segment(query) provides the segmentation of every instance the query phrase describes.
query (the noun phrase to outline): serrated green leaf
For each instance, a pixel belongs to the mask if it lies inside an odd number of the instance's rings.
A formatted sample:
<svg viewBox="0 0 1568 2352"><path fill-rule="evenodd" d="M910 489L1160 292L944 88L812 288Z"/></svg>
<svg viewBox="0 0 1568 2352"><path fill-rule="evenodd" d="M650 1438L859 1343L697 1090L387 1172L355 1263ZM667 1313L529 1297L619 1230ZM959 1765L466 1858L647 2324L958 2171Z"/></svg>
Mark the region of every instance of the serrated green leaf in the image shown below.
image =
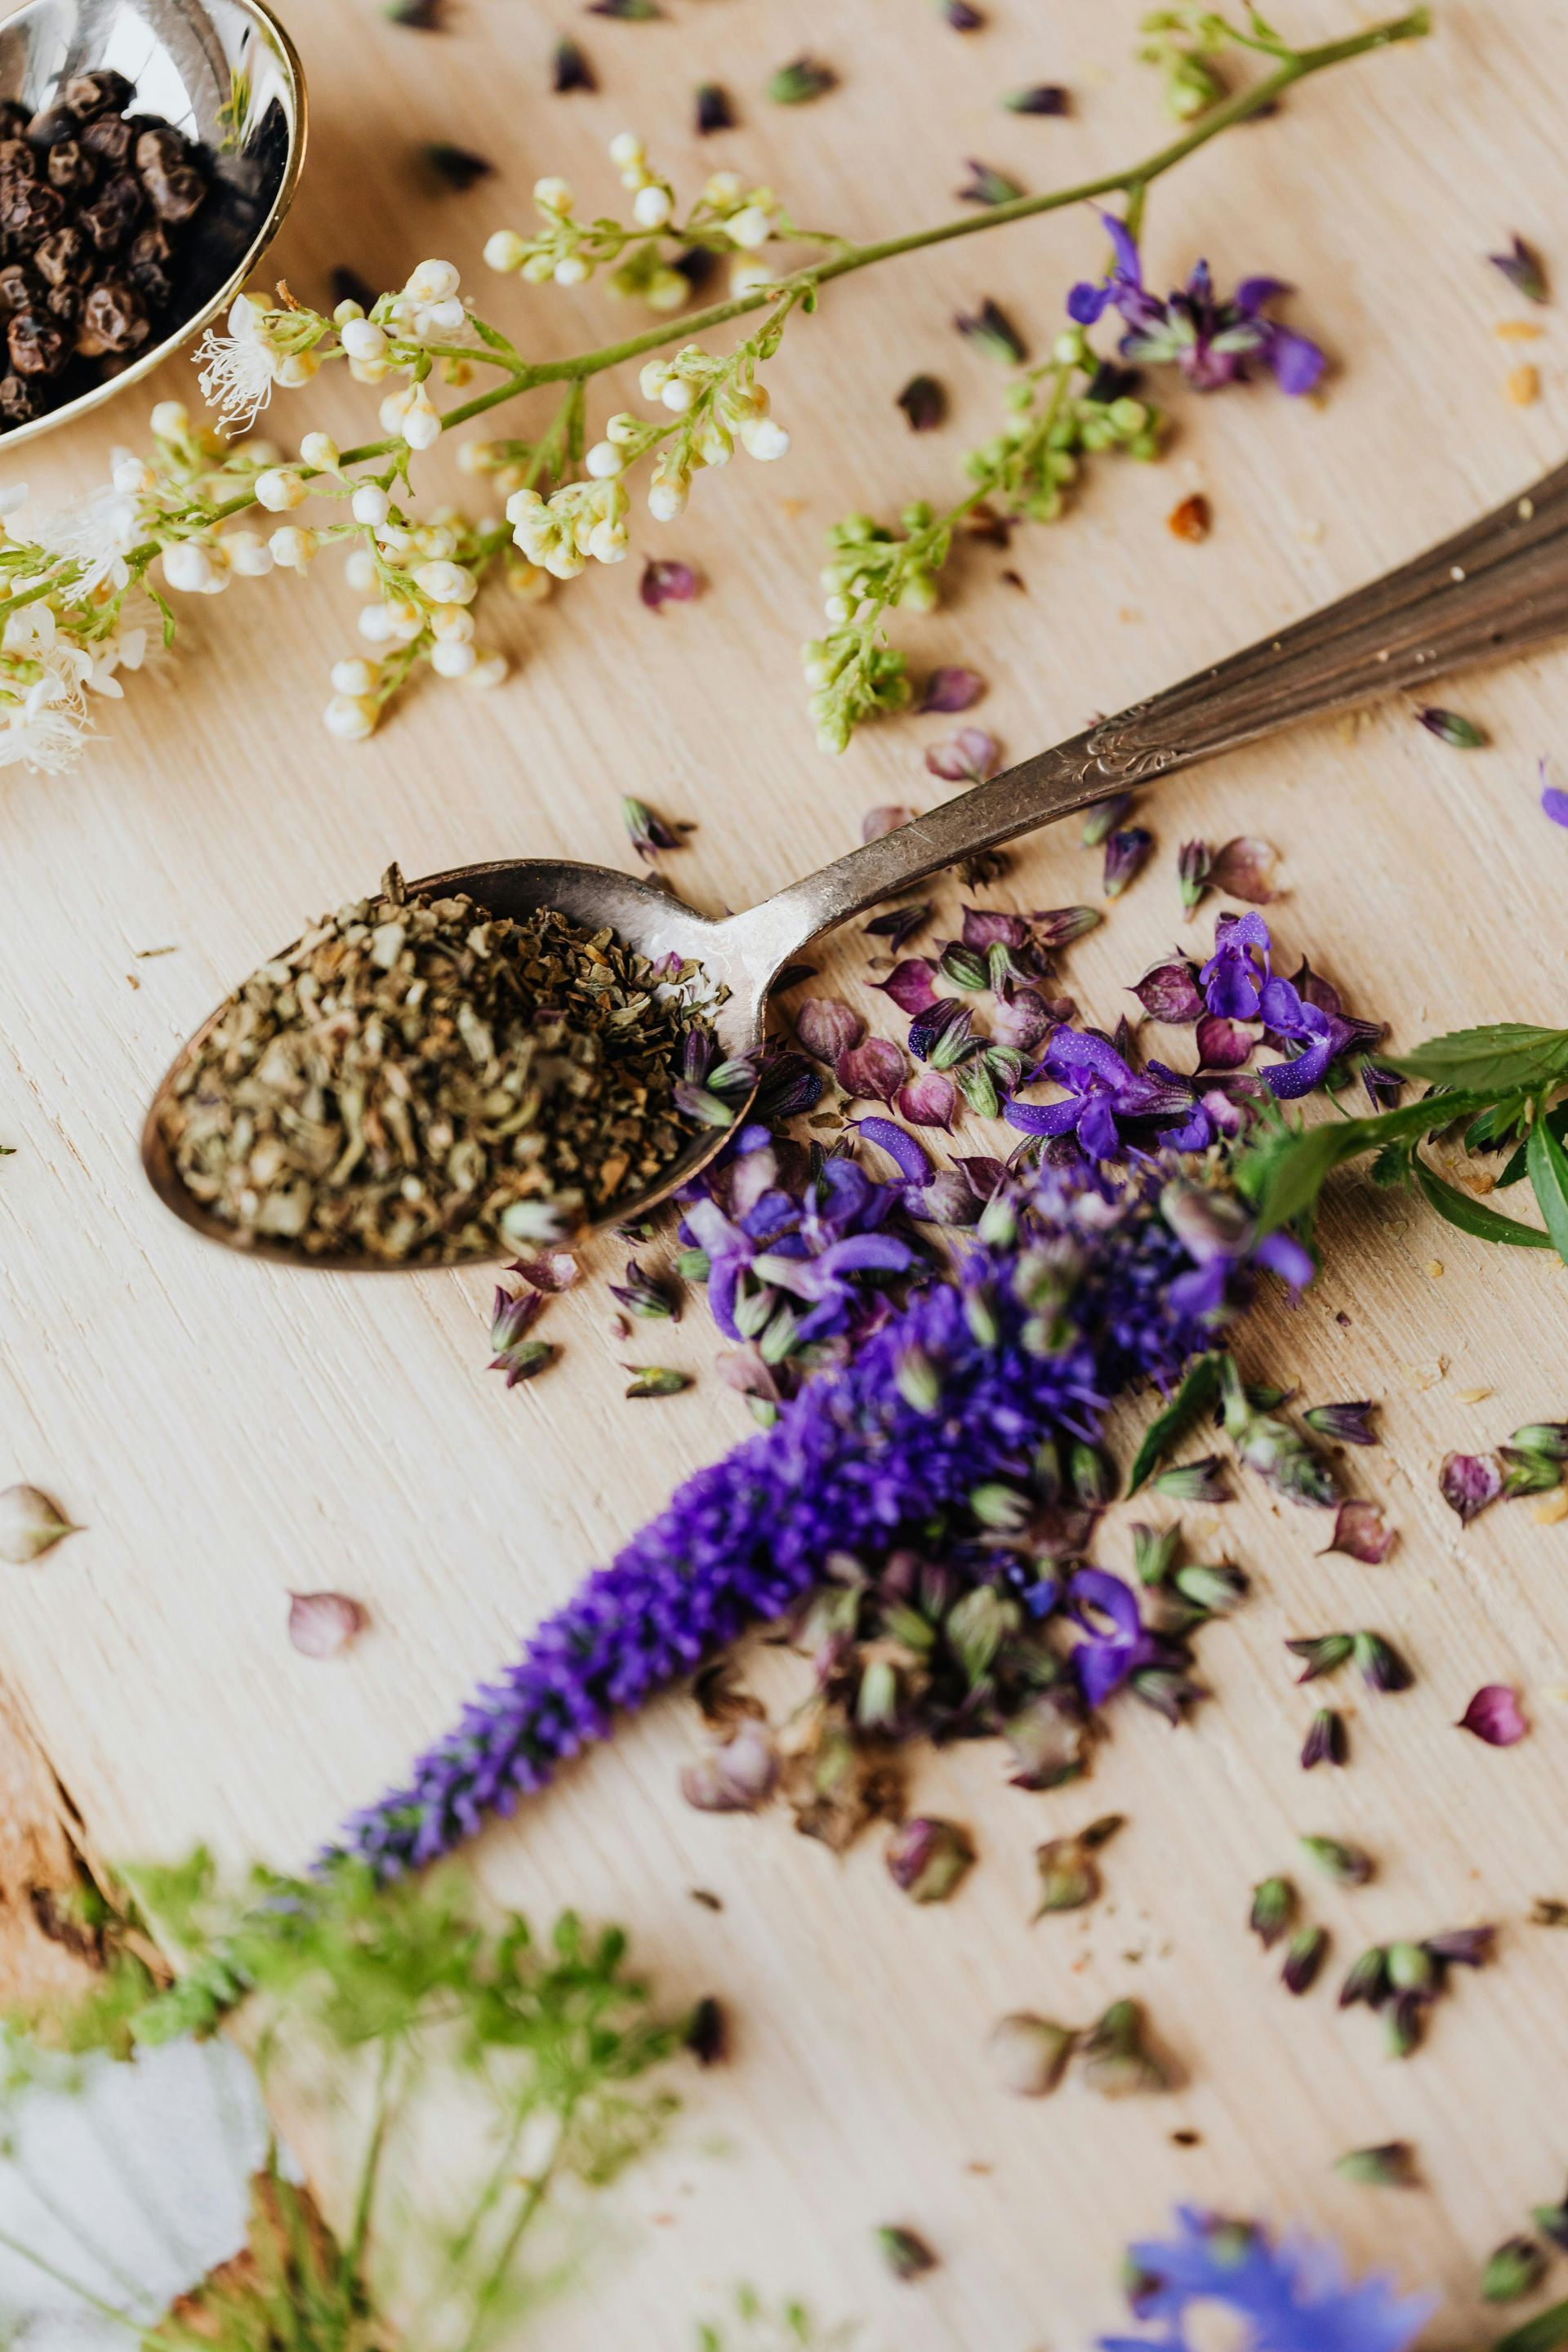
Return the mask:
<svg viewBox="0 0 1568 2352"><path fill-rule="evenodd" d="M1237 1155L1235 1180L1256 1211L1259 1233L1268 1233L1311 1210L1329 1174L1347 1161L1405 1139L1415 1139L1487 1107L1487 1097L1472 1093L1430 1097L1376 1116L1322 1124L1304 1130L1281 1129Z"/></svg>
<svg viewBox="0 0 1568 2352"><path fill-rule="evenodd" d="M1568 2301L1563 2301L1539 2314L1493 2344L1492 2352L1560 2352L1560 2348L1568 2345Z"/></svg>
<svg viewBox="0 0 1568 2352"><path fill-rule="evenodd" d="M1137 1492L1195 1420L1214 1403L1219 1393L1223 1359L1219 1353L1214 1351L1194 1360L1173 1400L1154 1419L1143 1437L1131 1469L1128 1495Z"/></svg>
<svg viewBox="0 0 1568 2352"><path fill-rule="evenodd" d="M1505 1189L1523 1180L1527 1174L1527 1154L1528 1138L1526 1134L1497 1179L1497 1189ZM1568 1098L1547 1114L1546 1124L1559 1141L1568 1144Z"/></svg>
<svg viewBox="0 0 1568 2352"><path fill-rule="evenodd" d="M1564 1263L1568 1265L1568 1154L1545 1121L1538 1119L1532 1126L1527 1146L1527 1171L1552 1245Z"/></svg>
<svg viewBox="0 0 1568 2352"><path fill-rule="evenodd" d="M1502 1214L1446 1182L1417 1158L1411 1163L1416 1183L1428 1204L1449 1223L1479 1238L1490 1243L1551 1251L1554 1245L1549 1234Z"/></svg>
<svg viewBox="0 0 1568 2352"><path fill-rule="evenodd" d="M1402 1076L1449 1089L1495 1096L1510 1090L1535 1091L1568 1076L1568 1031L1510 1022L1457 1031L1426 1042L1405 1056L1379 1056Z"/></svg>

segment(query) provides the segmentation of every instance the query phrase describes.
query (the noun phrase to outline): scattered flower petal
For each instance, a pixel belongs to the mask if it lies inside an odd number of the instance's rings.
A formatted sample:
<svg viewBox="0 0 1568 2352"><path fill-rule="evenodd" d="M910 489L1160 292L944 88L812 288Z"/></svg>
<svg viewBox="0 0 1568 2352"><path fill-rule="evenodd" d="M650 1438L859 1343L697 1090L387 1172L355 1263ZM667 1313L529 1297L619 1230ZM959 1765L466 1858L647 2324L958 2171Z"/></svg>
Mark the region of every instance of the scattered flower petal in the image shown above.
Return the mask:
<svg viewBox="0 0 1568 2352"><path fill-rule="evenodd" d="M928 747L924 754L927 770L944 781L976 784L989 779L997 771L1001 757L1000 746L994 738L984 730L973 727L961 730L952 737Z"/></svg>
<svg viewBox="0 0 1568 2352"><path fill-rule="evenodd" d="M645 606L657 613L668 603L690 601L698 594L700 583L697 573L689 564L679 560L649 559L645 565L639 585L639 595Z"/></svg>
<svg viewBox="0 0 1568 2352"><path fill-rule="evenodd" d="M1347 1555L1363 1563L1376 1565L1386 1561L1397 1539L1397 1531L1384 1527L1382 1507L1375 1502L1348 1498L1339 1504L1332 1538L1323 1556L1333 1553Z"/></svg>
<svg viewBox="0 0 1568 2352"><path fill-rule="evenodd" d="M849 1005L835 998L815 997L803 1001L795 1010L796 1035L801 1045L817 1059L832 1064L862 1040L867 1027L863 1020Z"/></svg>
<svg viewBox="0 0 1568 2352"><path fill-rule="evenodd" d="M301 1654L319 1661L337 1655L363 1631L368 1622L367 1612L359 1602L346 1595L331 1591L289 1594L288 1633L290 1643Z"/></svg>
<svg viewBox="0 0 1568 2352"><path fill-rule="evenodd" d="M752 1716L740 1720L728 1740L710 1749L699 1761L682 1768L679 1778L680 1791L687 1803L701 1812L755 1812L768 1802L777 1788L781 1763L767 1723Z"/></svg>
<svg viewBox="0 0 1568 2352"><path fill-rule="evenodd" d="M889 1120L872 1117L857 1122L858 1132L886 1152L899 1169L900 1175L910 1183L923 1183L931 1174L931 1163L923 1148L915 1139Z"/></svg>
<svg viewBox="0 0 1568 2352"><path fill-rule="evenodd" d="M869 809L861 819L861 838L863 843L869 843L912 822L916 813L912 808L900 804L886 804Z"/></svg>
<svg viewBox="0 0 1568 2352"><path fill-rule="evenodd" d="M1495 1685L1483 1686L1475 1693L1457 1727L1467 1729L1490 1747L1510 1747L1525 1738L1528 1727L1516 1691L1510 1685Z"/></svg>
<svg viewBox="0 0 1568 2352"><path fill-rule="evenodd" d="M836 1061L836 1075L839 1085L850 1099L865 1098L890 1103L906 1077L908 1065L903 1051L891 1040L875 1036L840 1052Z"/></svg>
<svg viewBox="0 0 1568 2352"><path fill-rule="evenodd" d="M1494 1455L1477 1456L1450 1452L1444 1459L1439 1471L1439 1486L1443 1498L1467 1526L1500 1495L1503 1486L1503 1473Z"/></svg>
<svg viewBox="0 0 1568 2352"><path fill-rule="evenodd" d="M937 1128L950 1132L957 1107L957 1092L952 1081L938 1071L926 1071L900 1087L893 1107L911 1126Z"/></svg>

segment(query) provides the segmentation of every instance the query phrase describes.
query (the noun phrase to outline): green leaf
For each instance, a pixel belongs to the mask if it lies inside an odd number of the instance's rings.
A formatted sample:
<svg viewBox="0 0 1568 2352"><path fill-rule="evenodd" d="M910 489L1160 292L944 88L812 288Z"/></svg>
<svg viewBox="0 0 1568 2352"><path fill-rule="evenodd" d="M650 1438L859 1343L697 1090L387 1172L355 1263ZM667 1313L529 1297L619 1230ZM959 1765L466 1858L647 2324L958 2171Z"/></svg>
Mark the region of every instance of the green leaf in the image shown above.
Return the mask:
<svg viewBox="0 0 1568 2352"><path fill-rule="evenodd" d="M1559 2352L1559 2347L1568 2346L1568 2301L1563 2301L1542 2312L1495 2342L1491 2352Z"/></svg>
<svg viewBox="0 0 1568 2352"><path fill-rule="evenodd" d="M1531 1129L1527 1147L1527 1170L1552 1242L1563 1262L1568 1265L1568 1154L1545 1121L1538 1118Z"/></svg>
<svg viewBox="0 0 1568 2352"><path fill-rule="evenodd" d="M1503 1215L1446 1182L1417 1158L1412 1163L1415 1180L1427 1203L1449 1223L1484 1241L1529 1248L1551 1250L1554 1245L1549 1234Z"/></svg>
<svg viewBox="0 0 1568 2352"><path fill-rule="evenodd" d="M1450 1089L1495 1095L1516 1089L1537 1090L1568 1076L1568 1032L1511 1022L1453 1032L1422 1045L1406 1056L1378 1057L1405 1076Z"/></svg>
<svg viewBox="0 0 1568 2352"><path fill-rule="evenodd" d="M1497 1189L1505 1189L1523 1180L1527 1173L1527 1153L1528 1137L1526 1133L1497 1180ZM1559 1141L1568 1143L1568 1099L1563 1100L1546 1115L1546 1124Z"/></svg>
<svg viewBox="0 0 1568 2352"><path fill-rule="evenodd" d="M1130 1496L1143 1485L1195 1420L1214 1403L1219 1394L1223 1357L1215 1351L1194 1360L1174 1397L1155 1418L1145 1433L1131 1467L1128 1490Z"/></svg>
<svg viewBox="0 0 1568 2352"><path fill-rule="evenodd" d="M1485 1096L1455 1094L1431 1097L1373 1117L1325 1123L1302 1130L1281 1127L1237 1156L1235 1171L1237 1185L1256 1211L1260 1233L1266 1234L1311 1210L1327 1177L1342 1163L1407 1138L1414 1139L1487 1107Z"/></svg>
<svg viewBox="0 0 1568 2352"><path fill-rule="evenodd" d="M164 650L169 650L174 643L177 628L174 614L164 597L143 580L142 584L152 602L162 616L162 638Z"/></svg>

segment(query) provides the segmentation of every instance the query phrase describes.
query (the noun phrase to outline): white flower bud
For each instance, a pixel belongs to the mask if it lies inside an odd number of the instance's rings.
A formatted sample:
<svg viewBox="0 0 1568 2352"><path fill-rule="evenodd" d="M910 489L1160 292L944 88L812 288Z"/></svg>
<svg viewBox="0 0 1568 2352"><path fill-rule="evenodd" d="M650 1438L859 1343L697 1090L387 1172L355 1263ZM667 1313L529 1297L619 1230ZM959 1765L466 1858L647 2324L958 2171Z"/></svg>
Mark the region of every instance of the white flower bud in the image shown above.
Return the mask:
<svg viewBox="0 0 1568 2352"><path fill-rule="evenodd" d="M268 467L255 478L254 491L258 503L269 511L279 512L291 510L302 503L308 494L305 483L298 473L288 467Z"/></svg>
<svg viewBox="0 0 1568 2352"><path fill-rule="evenodd" d="M538 251L531 254L523 264L521 273L525 283L542 284L552 278L554 269L554 258L549 251Z"/></svg>
<svg viewBox="0 0 1568 2352"><path fill-rule="evenodd" d="M726 232L736 246L748 250L759 247L766 242L772 231L773 218L770 213L761 205L751 205L736 212L728 218L724 225Z"/></svg>
<svg viewBox="0 0 1568 2352"><path fill-rule="evenodd" d="M362 483L354 488L351 500L351 512L355 522L374 530L386 522L391 510L391 500L388 492L376 483Z"/></svg>
<svg viewBox="0 0 1568 2352"><path fill-rule="evenodd" d="M347 741L363 740L374 731L380 714L378 704L370 696L338 693L325 708L323 720L328 731L337 739Z"/></svg>
<svg viewBox="0 0 1568 2352"><path fill-rule="evenodd" d="M440 302L457 294L460 282L460 273L455 265L442 259L426 259L418 264L406 281L404 290L406 296L418 302Z"/></svg>
<svg viewBox="0 0 1568 2352"><path fill-rule="evenodd" d="M399 526L385 524L375 532L377 543L383 553L395 560L402 558L413 549L415 542L414 534Z"/></svg>
<svg viewBox="0 0 1568 2352"><path fill-rule="evenodd" d="M312 530L292 526L283 526L271 534L268 544L274 562L281 567L303 573L319 550L320 542L317 533Z"/></svg>
<svg viewBox="0 0 1568 2352"><path fill-rule="evenodd" d="M661 465L656 467L647 493L648 510L655 519L661 521L673 520L684 511L688 501L689 483L687 477L678 469Z"/></svg>
<svg viewBox="0 0 1568 2352"><path fill-rule="evenodd" d="M586 281L591 274L589 263L579 254L572 253L563 256L553 265L552 275L555 282L562 287L574 287Z"/></svg>
<svg viewBox="0 0 1568 2352"><path fill-rule="evenodd" d="M736 262L731 268L729 283L731 296L740 299L758 291L773 282L774 273L765 263L753 259Z"/></svg>
<svg viewBox="0 0 1568 2352"><path fill-rule="evenodd" d="M258 532L242 527L227 530L222 541L231 570L237 575L247 577L261 577L272 571L274 560L270 548Z"/></svg>
<svg viewBox="0 0 1568 2352"><path fill-rule="evenodd" d="M401 428L403 437L409 446L416 451L427 450L441 436L440 415L421 383L403 419Z"/></svg>
<svg viewBox="0 0 1568 2352"><path fill-rule="evenodd" d="M349 362L349 373L353 381L365 384L375 384L384 381L390 371L390 362L385 360L363 361L353 358Z"/></svg>
<svg viewBox="0 0 1568 2352"><path fill-rule="evenodd" d="M416 325L418 335L425 339L455 333L466 325L468 313L463 303L458 297L421 306L416 316Z"/></svg>
<svg viewBox="0 0 1568 2352"><path fill-rule="evenodd" d="M178 541L165 546L162 554L165 582L171 588L183 593L203 593L215 575L215 569L206 545L199 541Z"/></svg>
<svg viewBox="0 0 1568 2352"><path fill-rule="evenodd" d="M553 578L569 579L579 576L585 568L585 556L573 542L563 542L551 547L542 554L544 568Z"/></svg>
<svg viewBox="0 0 1568 2352"><path fill-rule="evenodd" d="M111 470L111 483L115 491L122 496L136 496L155 487L157 478L154 469L143 460L126 451L117 453Z"/></svg>
<svg viewBox="0 0 1568 2352"><path fill-rule="evenodd" d="M383 327L367 318L357 317L344 322L340 331L340 341L344 351L352 361L373 362L384 359L387 350L387 338Z"/></svg>
<svg viewBox="0 0 1568 2352"><path fill-rule="evenodd" d="M333 323L341 328L352 320L363 320L365 313L363 306L353 298L346 298L335 306L331 315Z"/></svg>
<svg viewBox="0 0 1568 2352"><path fill-rule="evenodd" d="M279 362L276 370L276 381L284 388L295 388L312 380L319 372L320 360L313 351L303 351L289 354Z"/></svg>
<svg viewBox="0 0 1568 2352"><path fill-rule="evenodd" d="M500 685L506 677L509 667L506 656L499 652L480 652L474 667L468 671L464 681L468 686L479 690L488 690Z"/></svg>
<svg viewBox="0 0 1568 2352"><path fill-rule="evenodd" d="M508 590L521 602L537 603L545 600L552 592L552 580L542 567L531 562L508 564L505 577Z"/></svg>
<svg viewBox="0 0 1568 2352"><path fill-rule="evenodd" d="M532 193L536 205L545 214L558 216L570 214L574 207L574 194L569 184L560 176L552 175L542 178L535 183Z"/></svg>
<svg viewBox="0 0 1568 2352"><path fill-rule="evenodd" d="M156 403L151 417L151 428L154 437L163 440L176 440L184 437L190 430L189 412L184 404L171 399Z"/></svg>
<svg viewBox="0 0 1568 2352"><path fill-rule="evenodd" d="M693 451L705 467L721 467L729 462L733 451L733 443L731 435L718 420L710 416L693 437Z"/></svg>
<svg viewBox="0 0 1568 2352"><path fill-rule="evenodd" d="M643 428L642 420L628 412L620 412L607 419L605 435L612 445L622 447L631 445L639 437Z"/></svg>
<svg viewBox="0 0 1568 2352"><path fill-rule="evenodd" d="M529 486L516 490L506 499L505 519L515 527L536 517L542 511L545 502L538 490Z"/></svg>
<svg viewBox="0 0 1568 2352"><path fill-rule="evenodd" d="M344 573L346 583L351 589L363 593L373 592L378 585L379 574L374 559L369 550L361 547L351 550L345 563Z"/></svg>
<svg viewBox="0 0 1568 2352"><path fill-rule="evenodd" d="M501 229L493 233L485 243L482 255L485 265L493 271L503 274L514 273L521 268L528 255L527 244L518 232L510 229Z"/></svg>
<svg viewBox="0 0 1568 2352"><path fill-rule="evenodd" d="M644 140L634 132L627 131L616 135L609 142L608 151L609 158L618 170L626 170L640 164L646 161L646 148Z"/></svg>
<svg viewBox="0 0 1568 2352"><path fill-rule="evenodd" d="M781 458L787 454L791 445L791 436L771 417L763 416L743 420L739 428L740 437L749 455L758 460L767 462Z"/></svg>
<svg viewBox="0 0 1568 2352"><path fill-rule="evenodd" d="M329 434L314 430L303 436L300 446L301 460L312 468L322 471L336 471L340 462L340 454L337 445Z"/></svg>
<svg viewBox="0 0 1568 2352"><path fill-rule="evenodd" d="M339 660L332 666L330 675L334 692L339 695L356 698L373 695L380 680L380 666L362 656L349 656Z"/></svg>
<svg viewBox="0 0 1568 2352"><path fill-rule="evenodd" d="M378 415L383 432L389 435L400 434L403 421L416 396L416 387L406 383L384 396L379 405Z"/></svg>
<svg viewBox="0 0 1568 2352"><path fill-rule="evenodd" d="M710 205L717 208L734 204L743 192L743 183L739 174L730 171L722 171L710 175L702 191L703 199Z"/></svg>
<svg viewBox="0 0 1568 2352"><path fill-rule="evenodd" d="M644 397L650 400L658 398L674 373L670 362L661 360L652 360L645 363L639 373L639 388ZM613 425L618 420L611 420Z"/></svg>
<svg viewBox="0 0 1568 2352"><path fill-rule="evenodd" d="M602 520L595 525L589 538L587 552L597 562L606 564L614 564L624 561L628 551L628 536L624 523Z"/></svg>
<svg viewBox="0 0 1568 2352"><path fill-rule="evenodd" d="M696 400L696 389L685 377L674 376L664 383L659 394L660 400L667 408L677 414L688 413Z"/></svg>
<svg viewBox="0 0 1568 2352"><path fill-rule="evenodd" d="M464 605L471 602L477 592L478 583L473 573L457 563L447 561L433 561L419 564L413 575L416 585L434 603L450 605Z"/></svg>
<svg viewBox="0 0 1568 2352"><path fill-rule="evenodd" d="M668 311L679 309L689 297L691 289L689 281L679 270L672 268L660 268L649 279L643 291L643 299L648 307L657 311Z"/></svg>
<svg viewBox="0 0 1568 2352"><path fill-rule="evenodd" d="M452 644L468 643L474 637L475 623L471 609L455 604L440 604L429 615L430 629L437 642Z"/></svg>
<svg viewBox="0 0 1568 2352"><path fill-rule="evenodd" d="M596 479L611 479L618 476L624 469L626 459L613 440L606 438L594 445L586 451L584 467L589 478Z"/></svg>
<svg viewBox="0 0 1568 2352"><path fill-rule="evenodd" d="M375 644L390 643L393 637L393 615L384 603L378 602L363 607L357 617L357 626L360 634L369 642Z"/></svg>
<svg viewBox="0 0 1568 2352"><path fill-rule="evenodd" d="M826 599L824 608L826 617L830 625L837 627L845 624L849 620L852 608L847 600L841 595L834 594Z"/></svg>
<svg viewBox="0 0 1568 2352"><path fill-rule="evenodd" d="M458 533L448 526L433 522L421 528L415 533L415 543L421 556L426 559L440 562L452 558L458 544Z"/></svg>
<svg viewBox="0 0 1568 2352"><path fill-rule="evenodd" d="M668 190L656 183L639 189L632 206L633 216L638 226L649 229L660 228L667 225L672 217L673 206Z"/></svg>
<svg viewBox="0 0 1568 2352"><path fill-rule="evenodd" d="M460 678L470 673L477 665L478 657L472 642L438 640L432 648L430 656L431 666L437 675L449 679Z"/></svg>

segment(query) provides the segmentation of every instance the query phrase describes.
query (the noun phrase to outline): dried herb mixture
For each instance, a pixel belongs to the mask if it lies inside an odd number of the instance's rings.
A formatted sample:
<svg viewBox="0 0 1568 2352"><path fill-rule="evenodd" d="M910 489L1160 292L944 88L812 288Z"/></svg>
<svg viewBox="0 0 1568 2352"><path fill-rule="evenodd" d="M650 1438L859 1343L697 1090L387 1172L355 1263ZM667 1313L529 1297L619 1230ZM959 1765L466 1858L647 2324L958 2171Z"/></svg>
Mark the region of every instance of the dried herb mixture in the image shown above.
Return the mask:
<svg viewBox="0 0 1568 2352"><path fill-rule="evenodd" d="M683 1108L693 1058L706 1067L712 1052L700 965L651 963L548 908L518 921L490 915L464 895L429 900L411 897L395 866L377 897L348 903L313 925L289 950L255 971L227 1002L182 1067L162 1118L163 1136L191 1196L245 1239L294 1244L307 1256L348 1253L370 1263L458 1263L523 1243L558 1238L642 1190L672 1163L702 1120Z"/></svg>

